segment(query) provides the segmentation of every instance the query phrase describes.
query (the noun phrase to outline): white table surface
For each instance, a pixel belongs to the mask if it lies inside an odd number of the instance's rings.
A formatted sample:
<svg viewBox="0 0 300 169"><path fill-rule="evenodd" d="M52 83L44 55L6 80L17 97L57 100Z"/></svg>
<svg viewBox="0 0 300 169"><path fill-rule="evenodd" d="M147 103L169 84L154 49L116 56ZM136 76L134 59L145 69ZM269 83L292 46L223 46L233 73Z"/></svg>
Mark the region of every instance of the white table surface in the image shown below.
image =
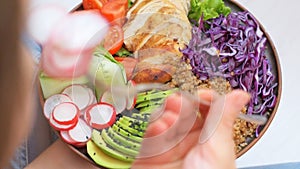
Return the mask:
<svg viewBox="0 0 300 169"><path fill-rule="evenodd" d="M299 54L300 48L300 16L297 12L299 11L300 1L294 0L287 1L283 0L239 0L237 1L247 8L264 26L266 30L270 35L278 51L282 70L283 84L281 102L275 117L269 128L261 139L245 154L237 160L238 167L245 167L288 162L300 162L300 135L298 131L300 128L300 108L297 97L300 93L297 87L300 82L298 72L300 72L300 58ZM31 0L31 7L46 3L52 3L59 4L71 9L78 5L82 0Z"/></svg>

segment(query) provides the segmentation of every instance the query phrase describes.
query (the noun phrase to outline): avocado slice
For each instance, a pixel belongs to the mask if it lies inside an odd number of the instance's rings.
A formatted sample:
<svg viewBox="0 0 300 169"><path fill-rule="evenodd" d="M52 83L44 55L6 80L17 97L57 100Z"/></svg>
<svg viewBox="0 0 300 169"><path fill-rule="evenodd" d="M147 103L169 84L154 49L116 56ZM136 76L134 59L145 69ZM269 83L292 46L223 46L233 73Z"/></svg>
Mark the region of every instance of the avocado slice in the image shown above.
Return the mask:
<svg viewBox="0 0 300 169"><path fill-rule="evenodd" d="M41 72L39 76L39 79L43 95L43 98L46 99L51 96L55 94L61 93L63 89L64 89L68 86L74 84L86 84L88 83L88 79L86 76L82 76L77 78L64 79L54 78L47 76L45 73Z"/></svg>
<svg viewBox="0 0 300 169"><path fill-rule="evenodd" d="M139 137L143 137L144 133L144 132L138 129L135 129L130 127L130 123L129 122L121 121L120 120L118 121L113 125L116 125L120 128L125 130L131 134Z"/></svg>
<svg viewBox="0 0 300 169"><path fill-rule="evenodd" d="M103 139L100 132L94 129L92 133L92 139L97 146L106 154L112 157L126 162L130 162L134 161L134 158L131 156L129 156L118 151L106 144L106 143Z"/></svg>
<svg viewBox="0 0 300 169"><path fill-rule="evenodd" d="M132 134L125 130L119 127L115 124L112 126L112 129L117 133L118 133L124 137L124 138L129 139L138 143L142 142L142 140L143 138Z"/></svg>
<svg viewBox="0 0 300 169"><path fill-rule="evenodd" d="M131 162L127 162L119 160L108 155L102 152L102 150L91 140L90 139L87 143L87 152L91 158L92 158L95 163L106 168L117 169L128 169L130 168L132 164Z"/></svg>
<svg viewBox="0 0 300 169"><path fill-rule="evenodd" d="M125 145L120 142L119 142L108 134L107 129L106 131L105 129L101 131L101 134L102 138L106 143L108 145L114 149L122 153L132 157L133 158L137 156L138 155L138 151L131 149L130 148L130 147Z"/></svg>
<svg viewBox="0 0 300 169"><path fill-rule="evenodd" d="M130 127L139 131L143 131L143 133L146 129L148 125L148 122L147 122L133 118L127 116L123 116L123 117L119 119L120 122L125 124L129 124L129 128Z"/></svg>
<svg viewBox="0 0 300 169"><path fill-rule="evenodd" d="M107 131L108 131L108 135L112 137L116 140L124 145L127 145L128 148L138 151L140 150L141 144L133 141L127 138L126 138L123 136L114 131L112 128L108 128Z"/></svg>
<svg viewBox="0 0 300 169"><path fill-rule="evenodd" d="M147 94L138 94L136 102L136 104L138 104L142 102L152 100L161 99L165 98L178 90L179 89L175 88L173 89L172 89L164 91L160 91L151 93L146 95Z"/></svg>

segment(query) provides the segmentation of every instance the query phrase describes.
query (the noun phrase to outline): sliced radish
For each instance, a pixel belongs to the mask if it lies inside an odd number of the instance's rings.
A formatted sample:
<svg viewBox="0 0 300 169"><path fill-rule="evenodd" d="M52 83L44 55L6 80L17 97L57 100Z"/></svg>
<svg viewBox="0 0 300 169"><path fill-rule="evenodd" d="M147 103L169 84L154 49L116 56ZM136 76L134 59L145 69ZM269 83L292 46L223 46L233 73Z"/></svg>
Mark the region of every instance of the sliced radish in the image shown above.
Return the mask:
<svg viewBox="0 0 300 169"><path fill-rule="evenodd" d="M50 117L49 122L52 127L56 130L63 131L69 130L73 128L77 125L78 121L78 118L74 123L66 125L64 124L60 124L55 121L53 117L53 113Z"/></svg>
<svg viewBox="0 0 300 169"><path fill-rule="evenodd" d="M75 145L73 144L78 144L78 142L77 142L70 137L68 131L60 131L60 135L63 141L69 144Z"/></svg>
<svg viewBox="0 0 300 169"><path fill-rule="evenodd" d="M80 112L79 109L74 103L70 102L65 102L60 104L55 107L52 113L53 118L58 124L67 125L73 124L77 122L79 117Z"/></svg>
<svg viewBox="0 0 300 169"><path fill-rule="evenodd" d="M58 105L65 102L70 102L72 101L71 98L64 94L56 94L51 96L47 99L46 100L44 104L43 111L46 118L49 119L54 108Z"/></svg>
<svg viewBox="0 0 300 169"><path fill-rule="evenodd" d="M62 19L59 23L55 28L51 35L51 41L58 47L65 50L69 50L74 51L74 50L81 51L84 49L92 49L98 45L104 38L108 30L109 26L107 22L98 11L94 10L82 10L71 13Z"/></svg>
<svg viewBox="0 0 300 169"><path fill-rule="evenodd" d="M91 105L97 103L97 100L93 90L89 88L87 88L87 89L89 93L90 99L89 105Z"/></svg>
<svg viewBox="0 0 300 169"><path fill-rule="evenodd" d="M91 60L92 56L93 50L89 49L81 51L73 50L75 51L66 51L62 49L55 49L54 44L50 42L47 42L45 46L43 47L42 58L42 67L44 71L47 75L52 77L67 78L79 77L87 73L88 69L88 66Z"/></svg>
<svg viewBox="0 0 300 169"><path fill-rule="evenodd" d="M116 119L116 112L115 108L111 105L106 103L99 103L90 107L86 112L84 117L88 124L90 124L93 128L100 129L106 128L113 125Z"/></svg>
<svg viewBox="0 0 300 169"><path fill-rule="evenodd" d="M92 134L92 129L84 120L80 119L79 120L76 126L72 129L68 131L68 133L71 139L75 141L75 142L84 143L86 142L91 138Z"/></svg>
<svg viewBox="0 0 300 169"><path fill-rule="evenodd" d="M119 95L118 97L117 93L113 93L109 91L105 91L107 92L104 92L100 100L100 102L111 104L116 110L117 115L118 114L122 113L125 109L127 105L127 98L125 96L121 96Z"/></svg>
<svg viewBox="0 0 300 169"><path fill-rule="evenodd" d="M32 10L31 11L28 16L27 25L27 30L30 35L39 43L44 44L48 39L52 30L56 26L60 19L61 19L66 15L67 15L68 11L67 9L57 5L52 4L48 4L46 5L38 6Z"/></svg>
<svg viewBox="0 0 300 169"><path fill-rule="evenodd" d="M135 106L137 98L136 95L128 95L127 100L127 104L126 108L129 110L132 110ZM136 84L133 80L129 80L127 86L129 91L131 88L133 88L137 85Z"/></svg>
<svg viewBox="0 0 300 169"><path fill-rule="evenodd" d="M70 13L63 18L61 20L56 26L51 33L49 38L43 47L43 52L44 62L42 62L42 66L45 72L48 76L57 77L64 77L68 78L73 77L77 77L83 75L87 73L89 64L92 58L92 54L96 46L100 44L106 34L109 26L107 22L101 15L98 11L90 10L82 10L84 11Z"/></svg>
<svg viewBox="0 0 300 169"><path fill-rule="evenodd" d="M87 87L86 87L82 85L72 85L68 87L64 89L65 90L61 93L68 95L71 99L78 107L81 112L83 110L89 105L90 101L90 94Z"/></svg>

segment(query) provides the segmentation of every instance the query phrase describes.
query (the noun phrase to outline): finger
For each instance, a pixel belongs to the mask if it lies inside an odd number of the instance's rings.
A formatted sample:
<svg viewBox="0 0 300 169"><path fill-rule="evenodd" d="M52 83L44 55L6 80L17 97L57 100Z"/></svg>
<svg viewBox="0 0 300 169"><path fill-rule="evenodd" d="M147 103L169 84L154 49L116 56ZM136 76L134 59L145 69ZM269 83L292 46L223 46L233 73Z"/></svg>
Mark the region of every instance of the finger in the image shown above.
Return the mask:
<svg viewBox="0 0 300 169"><path fill-rule="evenodd" d="M167 99L165 111L163 113L157 120L150 122L145 135L147 136L143 140L142 145L139 156L139 158L157 156L162 154L170 150L179 144L191 130L197 118L195 109L194 104L187 99L180 95L176 94L171 96Z"/></svg>

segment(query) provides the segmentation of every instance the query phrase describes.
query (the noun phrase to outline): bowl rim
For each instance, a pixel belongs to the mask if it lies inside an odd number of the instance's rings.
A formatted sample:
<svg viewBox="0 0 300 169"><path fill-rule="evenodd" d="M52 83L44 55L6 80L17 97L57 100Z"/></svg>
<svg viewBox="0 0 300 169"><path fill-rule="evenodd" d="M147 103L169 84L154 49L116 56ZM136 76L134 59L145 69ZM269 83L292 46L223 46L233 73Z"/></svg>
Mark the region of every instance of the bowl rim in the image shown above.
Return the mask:
<svg viewBox="0 0 300 169"><path fill-rule="evenodd" d="M263 128L260 132L258 137L256 137L240 151L236 154L236 159L240 158L243 155L251 149L263 136L267 130L270 126L276 114L281 100L282 90L282 72L280 63L279 56L277 49L271 37L259 20L245 7L240 3L234 0L224 0L235 5L240 9L244 11L249 11L252 15L255 18L267 39L269 44L270 44L274 57L274 61L276 62L277 76L276 78L278 82L278 87L277 85L278 90L276 102L275 106L272 111L270 116L269 117L267 122L263 127ZM73 151L81 157L85 159L89 162L98 167L103 168L103 167L97 164L92 160L73 146L63 141L64 144L66 145ZM38 93L41 106L43 107L45 101L43 96L42 91L41 85L39 79L40 72L40 70L36 77L36 80L38 89ZM81 3L77 5L69 12L73 12L79 9L82 5L82 3ZM58 137L61 139L60 134L55 130L51 127L52 130L54 130Z"/></svg>

